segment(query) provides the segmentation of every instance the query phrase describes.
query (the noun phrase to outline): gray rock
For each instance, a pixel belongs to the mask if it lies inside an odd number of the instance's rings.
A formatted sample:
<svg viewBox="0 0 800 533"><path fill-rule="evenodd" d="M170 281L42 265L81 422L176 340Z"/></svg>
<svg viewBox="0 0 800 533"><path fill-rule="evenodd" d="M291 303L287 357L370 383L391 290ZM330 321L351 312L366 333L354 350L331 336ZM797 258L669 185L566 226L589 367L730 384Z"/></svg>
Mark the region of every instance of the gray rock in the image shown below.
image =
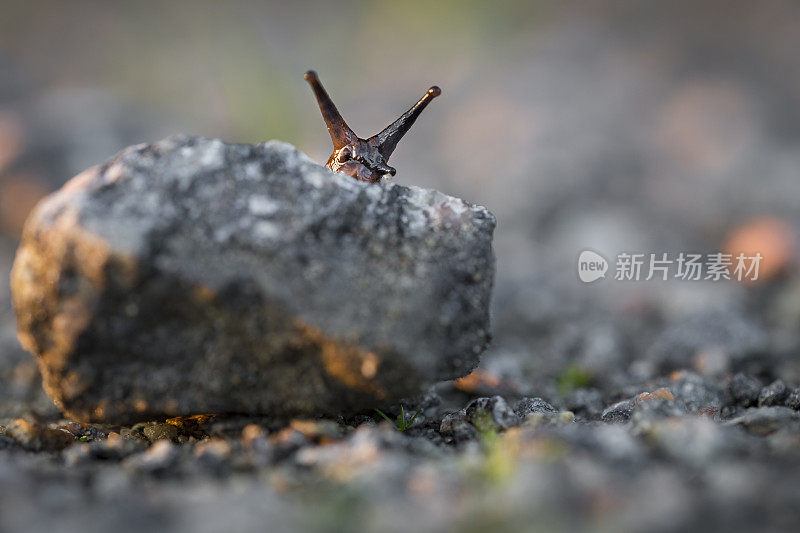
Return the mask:
<svg viewBox="0 0 800 533"><path fill-rule="evenodd" d="M742 407L750 407L755 405L758 401L761 388L760 382L754 378L741 373L738 373L731 377L728 387L728 391L734 403Z"/></svg>
<svg viewBox="0 0 800 533"><path fill-rule="evenodd" d="M758 399L758 403L759 407L766 406L784 405L785 400L789 397L790 391L782 380L778 379L761 390Z"/></svg>
<svg viewBox="0 0 800 533"><path fill-rule="evenodd" d="M171 424L152 423L143 427L142 431L144 435L149 441L154 442L164 439L177 442L180 433L179 428Z"/></svg>
<svg viewBox="0 0 800 533"><path fill-rule="evenodd" d="M610 406L603 411L601 417L602 421L609 423L624 423L628 421L635 406L635 401L632 399L627 399L616 403Z"/></svg>
<svg viewBox="0 0 800 533"><path fill-rule="evenodd" d="M726 423L728 425L739 425L755 433L763 435L770 434L780 429L789 428L797 430L800 425L800 414L790 408L781 406L750 408L746 410L744 414L731 420Z"/></svg>
<svg viewBox="0 0 800 533"><path fill-rule="evenodd" d="M636 431L644 433L651 431L654 426L664 420L686 415L687 410L683 402L676 400L651 399L646 401L641 401L635 404L630 414L630 420L632 428Z"/></svg>
<svg viewBox="0 0 800 533"><path fill-rule="evenodd" d="M556 414L558 411L549 403L538 397L533 398L525 397L520 400L515 404L514 409L515 414L521 419L524 420L529 414Z"/></svg>
<svg viewBox="0 0 800 533"><path fill-rule="evenodd" d="M473 440L477 437L477 432L474 426L467 421L465 410L463 409L457 412L448 414L444 416L440 424L440 433L444 436L447 441L457 443Z"/></svg>
<svg viewBox="0 0 800 533"><path fill-rule="evenodd" d="M794 388L788 395L785 401L786 406L796 410L800 410L800 388Z"/></svg>
<svg viewBox="0 0 800 533"><path fill-rule="evenodd" d="M246 413L278 416L333 415L371 409L419 393L424 385L469 374L489 341L489 305L494 273L492 240L495 218L484 208L429 190L392 184L367 184L322 168L288 145L274 140L254 147L178 135L155 144L130 147L104 164L84 172L40 204L29 219L11 278L20 336L26 348L39 356L46 390L64 411L76 419L119 423L192 413Z"/></svg>
<svg viewBox="0 0 800 533"><path fill-rule="evenodd" d="M520 417L508 405L504 398L500 396L487 397L477 398L469 402L465 408L465 412L466 420L470 422L480 433L488 431L495 431L507 429L521 423Z"/></svg>
<svg viewBox="0 0 800 533"><path fill-rule="evenodd" d="M688 410L692 412L698 411L702 409L712 408L719 409L724 402L724 395L722 390L712 381L692 372L684 372L681 376L669 384L669 389L674 395L676 399L683 403Z"/></svg>

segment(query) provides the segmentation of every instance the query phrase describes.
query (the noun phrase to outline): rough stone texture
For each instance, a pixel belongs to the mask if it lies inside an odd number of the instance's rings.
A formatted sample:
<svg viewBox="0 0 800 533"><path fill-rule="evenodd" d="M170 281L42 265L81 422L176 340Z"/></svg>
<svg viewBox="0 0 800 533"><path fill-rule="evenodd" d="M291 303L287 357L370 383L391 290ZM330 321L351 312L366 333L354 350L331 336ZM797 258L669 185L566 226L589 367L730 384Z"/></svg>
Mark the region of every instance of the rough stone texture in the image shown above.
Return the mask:
<svg viewBox="0 0 800 533"><path fill-rule="evenodd" d="M635 406L635 401L631 399L627 399L616 403L610 406L603 411L601 417L602 421L612 423L624 423L628 421Z"/></svg>
<svg viewBox="0 0 800 533"><path fill-rule="evenodd" d="M759 407L768 406L782 405L788 397L791 391L786 386L782 380L778 379L766 387L762 389L759 395L758 402Z"/></svg>
<svg viewBox="0 0 800 533"><path fill-rule="evenodd" d="M744 407L750 407L755 405L758 401L761 389L760 382L753 377L738 373L730 378L728 389L732 400L738 405Z"/></svg>
<svg viewBox="0 0 800 533"><path fill-rule="evenodd" d="M475 426L479 432L491 431L497 431L503 429L507 429L520 423L520 417L508 405L504 398L500 396L474 398L465 408L465 412L466 420Z"/></svg>
<svg viewBox="0 0 800 533"><path fill-rule="evenodd" d="M537 397L532 398L526 397L518 401L514 406L514 412L520 420L524 420L528 416L532 414L554 414L558 412L553 406L541 398Z"/></svg>
<svg viewBox="0 0 800 533"><path fill-rule="evenodd" d="M392 184L366 184L324 169L287 144L273 141L256 146L179 136L153 144L130 147L101 166L87 170L40 204L28 220L12 274L12 289L21 342L38 357L47 392L68 415L80 420L118 422L200 412L284 415L333 415L373 408L419 392L423 385L468 374L489 341L489 304L494 272L492 241L495 218L484 208L429 190Z"/></svg>
<svg viewBox="0 0 800 533"><path fill-rule="evenodd" d="M796 431L800 422L800 414L790 408L779 406L751 408L746 410L744 414L727 422L728 425L739 425L759 434L770 434L782 428L791 427Z"/></svg>
<svg viewBox="0 0 800 533"><path fill-rule="evenodd" d="M800 410L800 389L793 389L788 395L785 402L786 406L796 410Z"/></svg>

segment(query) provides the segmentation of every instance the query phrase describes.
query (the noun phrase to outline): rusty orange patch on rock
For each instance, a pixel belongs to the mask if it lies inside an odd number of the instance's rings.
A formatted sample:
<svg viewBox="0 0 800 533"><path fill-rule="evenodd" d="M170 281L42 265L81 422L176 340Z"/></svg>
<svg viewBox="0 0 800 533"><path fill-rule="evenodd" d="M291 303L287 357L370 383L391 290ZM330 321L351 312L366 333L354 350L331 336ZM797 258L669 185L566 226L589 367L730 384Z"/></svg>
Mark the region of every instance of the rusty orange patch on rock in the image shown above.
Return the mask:
<svg viewBox="0 0 800 533"><path fill-rule="evenodd" d="M176 417L167 419L166 423L174 426L186 428L196 428L214 419L216 415L206 414L199 414L186 417Z"/></svg>
<svg viewBox="0 0 800 533"><path fill-rule="evenodd" d="M111 406L102 402L93 409L75 404L75 400L91 385L86 375L66 372L67 358L73 353L78 339L93 321L99 296L109 282L121 284L123 289L131 287L138 275L138 265L133 255L112 250L107 242L82 225L77 209L68 205L69 195L62 197L51 197L40 202L27 222L23 244L18 251L11 275L11 284L15 308L36 307L37 313L18 313L18 338L24 348L38 356L45 391L66 414L78 420L101 420ZM80 188L75 184L91 180L97 170L90 170L75 178L64 189L80 195ZM49 302L45 306L38 302Z"/></svg>
<svg viewBox="0 0 800 533"><path fill-rule="evenodd" d="M316 346L320 354L326 373L351 389L372 395L377 399L387 398L387 392L376 378L380 364L380 359L376 354L354 343L332 339L317 328L308 324L297 321L295 325L303 338Z"/></svg>
<svg viewBox="0 0 800 533"><path fill-rule="evenodd" d="M481 370L476 370L466 376L453 381L456 388L464 392L472 392L481 386L485 386L493 388L499 387L501 385L501 381L498 377Z"/></svg>
<svg viewBox="0 0 800 533"><path fill-rule="evenodd" d="M656 399L660 399L670 401L675 400L674 396L668 388L659 388L650 393L646 392L641 393L636 399L635 404L637 404L643 401L647 401Z"/></svg>

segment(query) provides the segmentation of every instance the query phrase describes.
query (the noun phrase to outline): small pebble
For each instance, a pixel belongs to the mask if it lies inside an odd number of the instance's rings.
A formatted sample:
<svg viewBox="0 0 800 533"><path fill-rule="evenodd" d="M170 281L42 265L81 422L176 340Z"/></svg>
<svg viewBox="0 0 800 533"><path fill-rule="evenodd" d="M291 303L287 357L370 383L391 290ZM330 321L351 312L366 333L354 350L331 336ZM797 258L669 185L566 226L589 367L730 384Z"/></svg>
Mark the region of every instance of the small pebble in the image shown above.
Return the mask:
<svg viewBox="0 0 800 533"><path fill-rule="evenodd" d="M782 380L778 379L769 385L761 389L758 399L758 407L767 406L783 405L785 401L791 393Z"/></svg>

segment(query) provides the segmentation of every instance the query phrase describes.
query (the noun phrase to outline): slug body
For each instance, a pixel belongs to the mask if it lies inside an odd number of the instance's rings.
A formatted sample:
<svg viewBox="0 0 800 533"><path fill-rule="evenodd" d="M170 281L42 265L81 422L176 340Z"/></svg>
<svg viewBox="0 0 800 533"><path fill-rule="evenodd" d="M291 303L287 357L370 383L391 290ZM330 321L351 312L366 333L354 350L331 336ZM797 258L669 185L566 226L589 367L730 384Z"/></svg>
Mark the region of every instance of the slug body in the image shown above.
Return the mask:
<svg viewBox="0 0 800 533"><path fill-rule="evenodd" d="M320 82L314 71L307 71L304 76L313 90L333 143L334 149L325 166L333 171L343 172L359 180L376 183L386 174L394 176L397 170L388 165L388 160L400 140L407 132L430 101L441 94L441 90L435 86L431 87L421 99L405 113L381 132L367 139L359 138L345 122Z"/></svg>

